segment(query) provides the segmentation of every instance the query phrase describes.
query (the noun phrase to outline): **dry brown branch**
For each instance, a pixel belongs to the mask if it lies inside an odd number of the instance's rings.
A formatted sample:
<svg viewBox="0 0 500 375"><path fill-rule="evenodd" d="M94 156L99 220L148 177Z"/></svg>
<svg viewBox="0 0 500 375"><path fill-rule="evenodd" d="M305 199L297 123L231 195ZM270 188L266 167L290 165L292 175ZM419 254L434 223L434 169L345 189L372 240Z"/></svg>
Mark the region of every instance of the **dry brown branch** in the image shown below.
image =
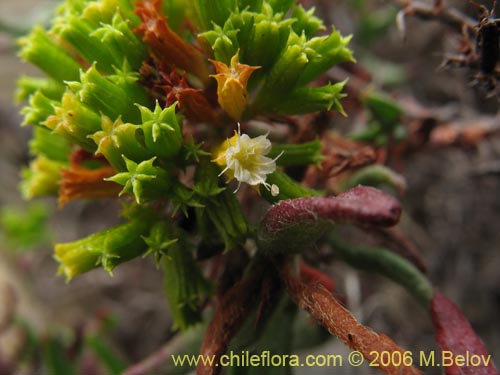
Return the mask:
<svg viewBox="0 0 500 375"><path fill-rule="evenodd" d="M399 13L397 19L398 28L405 36L405 19L409 16L415 16L424 20L437 20L455 29L456 31L461 32L464 26L472 30L476 26L477 22L475 19L471 18L454 8L445 8L438 2L433 4L425 3L421 1L413 0L396 0L396 2L402 9Z"/></svg>
<svg viewBox="0 0 500 375"><path fill-rule="evenodd" d="M288 265L283 268L282 276L290 294L294 301L302 308L307 311L327 329L332 334L342 339L347 346L361 352L366 360L371 361L375 360L374 352L380 353L386 351L391 353L396 352L400 352L402 356L405 351L396 344L388 337L382 334L378 334L367 327L359 323L351 313L339 303L325 287L319 283L307 284L294 275ZM403 374L407 375L420 374L419 370L412 366L395 366L393 363L386 366L379 366L380 370L387 374Z"/></svg>
<svg viewBox="0 0 500 375"><path fill-rule="evenodd" d="M220 373L222 366L218 366L220 356L224 354L231 340L241 327L255 304L259 295L262 283L262 273L255 270L248 277L242 280L237 283L223 295L218 298L213 317L207 328L201 350L201 355L207 358L214 358L211 367L202 361L198 362L197 375L215 375Z"/></svg>

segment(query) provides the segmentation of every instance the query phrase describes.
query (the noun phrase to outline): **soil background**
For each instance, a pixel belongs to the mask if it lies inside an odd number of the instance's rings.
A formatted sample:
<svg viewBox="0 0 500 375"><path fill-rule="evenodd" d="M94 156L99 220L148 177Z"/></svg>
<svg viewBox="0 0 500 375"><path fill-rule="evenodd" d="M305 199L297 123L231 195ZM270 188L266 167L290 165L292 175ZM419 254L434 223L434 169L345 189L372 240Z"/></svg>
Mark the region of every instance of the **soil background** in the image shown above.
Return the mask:
<svg viewBox="0 0 500 375"><path fill-rule="evenodd" d="M490 137L474 147L428 148L405 157L398 169L406 178L408 188L400 200L405 210L401 227L419 247L427 263L429 279L460 307L484 342L499 366L500 362L500 137ZM79 277L68 284L58 275L50 244L32 252L19 254L0 243L0 302L0 318L3 306L12 305L16 312L41 332L70 330L94 320L103 310L111 313L117 321L109 342L123 358L132 363L151 353L168 338L170 323L167 306L163 295L161 274L150 260L139 259L118 267L113 278L100 269ZM484 93L470 85L470 79L463 70L438 71L444 52L452 50L459 35L439 22L408 19L405 41L394 23L376 38L364 40L358 38L359 27L366 19L350 1L325 1L315 2L319 15L339 28L343 34L354 33L352 46L359 63L371 71L375 82L396 97L410 96L426 107L453 111L457 119L470 121L483 116L496 116L499 106L498 98L486 98ZM361 322L389 336L402 346L416 353L437 350L429 317L403 289L384 278L356 271L336 261L330 269L340 292L346 295L350 308ZM19 106L13 103L15 81L20 74L36 74L36 70L17 59L15 42L11 33L0 32L0 207L25 206L18 191L19 170L29 162L28 145L30 129L20 127ZM117 207L115 202L74 202L59 210L55 201L44 199L52 213L50 226L54 241L60 242L73 240L116 223ZM0 20L10 26L13 32L21 32L38 19L43 21L56 1L0 0ZM317 352L328 354L348 354L343 344L333 338ZM387 1L366 1L366 10L374 16L394 7ZM4 348L16 342L16 332L7 330L0 338ZM345 366L334 373L345 374L371 373L368 368L350 369ZM446 2L475 16L466 1ZM311 369L306 372L314 375L333 373L326 369ZM350 117L339 126L348 127L355 116ZM440 374L441 369L428 369L425 374ZM403 77L396 84L390 80L399 75ZM486 168L490 173L478 173Z"/></svg>

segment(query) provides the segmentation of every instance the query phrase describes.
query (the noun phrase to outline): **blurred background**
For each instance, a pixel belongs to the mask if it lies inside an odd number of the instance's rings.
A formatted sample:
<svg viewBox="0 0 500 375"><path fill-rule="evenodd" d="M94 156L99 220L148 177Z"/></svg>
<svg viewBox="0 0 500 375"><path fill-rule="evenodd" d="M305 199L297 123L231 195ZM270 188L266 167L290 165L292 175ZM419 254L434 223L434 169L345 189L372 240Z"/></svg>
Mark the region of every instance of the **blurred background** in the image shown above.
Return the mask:
<svg viewBox="0 0 500 375"><path fill-rule="evenodd" d="M57 276L57 265L52 256L52 244L76 239L116 223L117 203L108 201L68 203L61 211L53 198L24 203L18 190L20 172L29 162L28 144L31 128L20 128L22 103L14 103L16 81L21 74L37 74L36 70L16 57L16 39L37 22L46 23L58 1L16 0L0 0L0 207L2 219L0 250L0 371L11 362L26 363L15 372L29 374L43 367L43 358L62 348L76 348L83 332L95 349L88 354L88 369L93 372L96 357L109 354L117 367L130 365L158 349L171 336L167 305L163 296L161 275L149 259L138 259L117 268L112 278L102 270L95 270L66 284L63 276ZM483 340L498 364L500 357L500 137L493 135L482 140L473 146L429 147L404 155L396 168L406 178L407 188L400 198L404 211L401 227L417 245L427 263L429 279L459 306ZM445 52L456 49L460 34L439 22L407 17L405 38L394 22L399 9L397 1L354 0L342 1L319 0L302 2L307 6L314 5L327 25L334 24L344 34L354 34L352 45L360 68L376 86L401 101L406 100L447 117L459 124L473 124L485 118L499 124L498 98L487 98L479 88L471 86L466 72L459 70L438 70ZM400 287L381 277L356 271L338 261L333 264L330 271L337 283L338 292L345 295L350 309L362 323L388 335L403 347L415 352L437 350L429 315ZM346 107L349 117L334 124L336 131L346 132L364 120ZM332 338L317 351L327 354L341 354L349 352L342 343ZM449 1L445 6L458 8L477 18L477 12L465 1ZM328 374L332 369L310 369L307 374ZM334 373L345 374L360 370L343 367ZM440 374L439 369L429 369L426 374ZM32 235L19 236L16 231ZM331 72L335 76L346 72Z"/></svg>

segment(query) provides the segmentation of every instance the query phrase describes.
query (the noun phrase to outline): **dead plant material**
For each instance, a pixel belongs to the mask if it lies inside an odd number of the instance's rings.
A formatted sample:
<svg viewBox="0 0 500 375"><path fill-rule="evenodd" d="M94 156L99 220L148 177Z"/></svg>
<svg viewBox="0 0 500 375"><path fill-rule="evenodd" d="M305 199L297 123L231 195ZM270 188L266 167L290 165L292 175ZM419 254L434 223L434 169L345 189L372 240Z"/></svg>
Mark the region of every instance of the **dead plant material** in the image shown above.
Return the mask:
<svg viewBox="0 0 500 375"><path fill-rule="evenodd" d="M359 323L351 313L339 303L323 285L316 283L309 284L293 275L289 267L285 266L283 270L282 276L289 292L293 300L302 308L308 312L328 330L331 334L336 336L343 340L348 347L361 352L366 360L371 361L376 360L375 352L380 353L385 351L391 353L398 352L402 355L406 352L386 336L375 332L369 328ZM379 369L387 374L409 375L416 374L421 374L419 370L412 366L408 366L390 364L386 366L379 365Z"/></svg>
<svg viewBox="0 0 500 375"><path fill-rule="evenodd" d="M144 0L137 3L136 12L142 21L142 23L136 30L143 38L143 40L150 48L155 57L160 61L170 64L174 67L179 68L185 71L193 74L205 83L208 81L208 71L203 56L200 51L185 41L170 28L162 14L161 8L162 4L161 0Z"/></svg>
<svg viewBox="0 0 500 375"><path fill-rule="evenodd" d="M200 354L206 358L214 358L212 366L206 364L202 361L198 362L197 375L218 375L222 369L218 364L221 355L224 354L231 340L239 330L254 307L260 295L262 283L262 272L252 272L248 277L240 281L222 295L218 297L213 317L208 326L205 335Z"/></svg>

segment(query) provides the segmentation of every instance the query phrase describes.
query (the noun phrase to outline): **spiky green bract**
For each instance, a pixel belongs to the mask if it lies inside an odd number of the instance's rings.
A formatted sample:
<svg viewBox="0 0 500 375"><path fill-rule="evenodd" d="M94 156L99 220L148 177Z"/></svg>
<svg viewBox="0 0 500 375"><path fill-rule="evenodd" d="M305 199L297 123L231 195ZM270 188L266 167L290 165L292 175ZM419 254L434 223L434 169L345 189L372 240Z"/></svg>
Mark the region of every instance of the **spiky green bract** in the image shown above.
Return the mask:
<svg viewBox="0 0 500 375"><path fill-rule="evenodd" d="M117 174L112 177L105 179L125 186L119 195L126 193L131 194L135 197L137 204L167 196L169 190L172 184L170 177L164 169L153 165L156 158L154 157L148 160L138 163L128 159L124 155L123 157L128 172L122 172Z"/></svg>

